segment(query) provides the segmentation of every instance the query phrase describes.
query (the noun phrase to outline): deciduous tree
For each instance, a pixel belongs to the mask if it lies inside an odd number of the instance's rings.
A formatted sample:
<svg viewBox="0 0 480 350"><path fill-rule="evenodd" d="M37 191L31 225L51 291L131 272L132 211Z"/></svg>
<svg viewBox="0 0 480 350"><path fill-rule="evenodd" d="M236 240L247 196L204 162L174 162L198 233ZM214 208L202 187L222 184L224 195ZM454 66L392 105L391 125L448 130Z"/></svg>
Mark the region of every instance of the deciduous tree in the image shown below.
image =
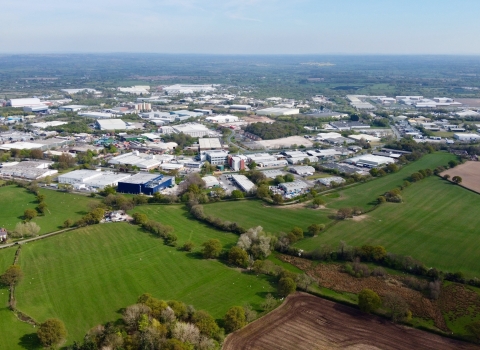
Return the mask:
<svg viewBox="0 0 480 350"><path fill-rule="evenodd" d="M370 289L364 289L359 293L358 298L358 305L361 311L368 313L369 313L377 309L381 306L381 300L377 293Z"/></svg>
<svg viewBox="0 0 480 350"><path fill-rule="evenodd" d="M245 326L246 322L245 312L242 306L234 306L228 310L224 318L224 326L225 330L229 333L239 329Z"/></svg>
<svg viewBox="0 0 480 350"><path fill-rule="evenodd" d="M43 323L39 327L38 332L37 330L37 335L40 341L44 347L53 347L58 345L66 338L67 332L64 325L62 321L58 319L52 318L53 319L48 319Z"/></svg>

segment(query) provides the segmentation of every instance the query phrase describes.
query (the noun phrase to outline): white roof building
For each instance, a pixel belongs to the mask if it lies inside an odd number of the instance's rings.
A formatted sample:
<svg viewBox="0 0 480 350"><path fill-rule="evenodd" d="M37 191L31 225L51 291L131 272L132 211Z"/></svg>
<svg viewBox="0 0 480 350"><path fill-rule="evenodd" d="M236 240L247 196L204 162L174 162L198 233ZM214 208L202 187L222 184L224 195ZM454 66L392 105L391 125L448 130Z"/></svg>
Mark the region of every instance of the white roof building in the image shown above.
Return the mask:
<svg viewBox="0 0 480 350"><path fill-rule="evenodd" d="M359 166L372 167L376 167L387 164L396 162L395 161L395 160L389 157L373 155L371 154L365 154L367 155L362 155L351 158L345 160L346 163L350 163Z"/></svg>
<svg viewBox="0 0 480 350"><path fill-rule="evenodd" d="M192 94L196 92L212 92L216 90L216 87L213 85L203 85L181 84L176 84L174 85L168 86L163 88L163 92L164 90L168 95L187 94Z"/></svg>
<svg viewBox="0 0 480 350"><path fill-rule="evenodd" d="M338 184L346 182L345 181L343 178L339 177L328 177L324 178L320 178L316 181L326 186L330 186L332 183L333 182Z"/></svg>
<svg viewBox="0 0 480 350"><path fill-rule="evenodd" d="M60 111L76 112L80 110L88 108L87 106L79 105L66 105L64 106L59 106L58 109Z"/></svg>
<svg viewBox="0 0 480 350"><path fill-rule="evenodd" d="M359 141L359 140L363 139L367 142L380 142L381 139L380 138L365 134L361 134L357 135L351 135L347 136L348 138Z"/></svg>
<svg viewBox="0 0 480 350"><path fill-rule="evenodd" d="M232 175L232 178L233 180L237 185L239 187L245 192L248 192L255 188L255 184L249 180L246 176L242 175Z"/></svg>
<svg viewBox="0 0 480 350"><path fill-rule="evenodd" d="M452 136L456 139L462 141L478 141L480 140L480 136L479 134L469 133L456 133Z"/></svg>
<svg viewBox="0 0 480 350"><path fill-rule="evenodd" d="M148 170L156 168L162 164L166 159L163 159L159 156L148 154L141 153L136 151L130 153L126 153L113 158L108 161L109 164L119 164L135 166L142 170Z"/></svg>
<svg viewBox="0 0 480 350"><path fill-rule="evenodd" d="M272 107L270 108L266 108L261 110L257 110L256 114L258 115L269 116L269 115L274 116L291 115L295 115L300 113L300 110L297 108L280 108Z"/></svg>
<svg viewBox="0 0 480 350"><path fill-rule="evenodd" d="M127 125L123 120L119 119L108 119L102 120L104 119L100 119L96 121L96 127L101 130L125 130L127 129Z"/></svg>
<svg viewBox="0 0 480 350"><path fill-rule="evenodd" d="M68 94L75 94L80 92L84 92L96 94L100 94L102 93L94 89L90 88L77 88L75 89L61 89L61 91L65 92Z"/></svg>
<svg viewBox="0 0 480 350"><path fill-rule="evenodd" d="M287 182L279 184L279 188L280 188L286 192L286 194L292 194L301 192L307 188L309 188L307 184L301 181L297 180L296 180L292 182Z"/></svg>
<svg viewBox="0 0 480 350"><path fill-rule="evenodd" d="M184 124L172 126L173 130L178 133L183 133L192 137L202 137L208 135L213 132L205 126L201 124L195 123L187 123L185 124Z"/></svg>
<svg viewBox="0 0 480 350"><path fill-rule="evenodd" d="M213 176L204 176L206 177L202 177L202 179L205 183L207 188L218 187L220 186L220 184L217 178Z"/></svg>
<svg viewBox="0 0 480 350"><path fill-rule="evenodd" d="M18 107L27 107L40 105L42 104L39 98L20 98L18 99L10 99L7 103L8 106L20 108Z"/></svg>
<svg viewBox="0 0 480 350"><path fill-rule="evenodd" d="M99 119L108 119L113 117L113 114L111 113L97 112L81 112L83 113L78 113L79 116L90 118Z"/></svg>
<svg viewBox="0 0 480 350"><path fill-rule="evenodd" d="M63 125L68 124L67 122L55 121L52 121L48 122L42 122L29 124L33 127L36 128L44 129L48 127L55 126Z"/></svg>
<svg viewBox="0 0 480 350"><path fill-rule="evenodd" d="M309 175L313 175L316 169L311 166L292 166L291 168L290 166L290 171L302 176Z"/></svg>
<svg viewBox="0 0 480 350"><path fill-rule="evenodd" d="M214 116L206 117L205 120L212 123L229 123L238 122L239 120L239 118L235 116L231 115L217 115L219 116Z"/></svg>
<svg viewBox="0 0 480 350"><path fill-rule="evenodd" d="M131 87L119 87L118 90L125 93L138 94L136 95L145 94L150 94L150 86L133 86Z"/></svg>
<svg viewBox="0 0 480 350"><path fill-rule="evenodd" d="M16 162L11 165L11 163L4 163L0 169L0 175L4 177L18 177L27 179L31 180L35 180L50 176L58 173L58 171L53 169L49 169L49 165L53 164L53 162L46 162L26 161L21 162Z"/></svg>

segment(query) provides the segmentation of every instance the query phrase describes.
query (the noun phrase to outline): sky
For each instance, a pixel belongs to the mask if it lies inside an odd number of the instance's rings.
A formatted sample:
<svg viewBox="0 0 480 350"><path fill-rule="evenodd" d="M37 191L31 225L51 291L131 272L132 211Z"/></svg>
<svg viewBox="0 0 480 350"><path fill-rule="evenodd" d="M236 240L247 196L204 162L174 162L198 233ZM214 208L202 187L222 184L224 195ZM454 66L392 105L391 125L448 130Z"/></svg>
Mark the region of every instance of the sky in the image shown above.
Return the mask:
<svg viewBox="0 0 480 350"><path fill-rule="evenodd" d="M109 52L235 54L435 54L480 55L480 20L480 1L476 0L283 0L43 0L2 0L0 10L2 21L0 25L0 53L105 53Z"/></svg>

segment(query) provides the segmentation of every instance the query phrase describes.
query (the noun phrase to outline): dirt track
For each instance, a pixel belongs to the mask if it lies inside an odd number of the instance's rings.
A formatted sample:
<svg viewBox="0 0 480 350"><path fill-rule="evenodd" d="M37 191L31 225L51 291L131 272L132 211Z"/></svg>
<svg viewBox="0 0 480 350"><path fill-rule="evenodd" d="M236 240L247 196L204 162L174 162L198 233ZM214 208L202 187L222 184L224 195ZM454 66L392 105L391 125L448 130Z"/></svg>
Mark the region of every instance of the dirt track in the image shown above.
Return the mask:
<svg viewBox="0 0 480 350"><path fill-rule="evenodd" d="M446 349L479 349L476 346L425 332L397 325L379 317L367 315L353 308L332 302L304 293L297 293L288 297L284 304L264 317L233 333L226 338L223 350L252 349L272 350L283 349L313 350L334 349L364 350L391 349L400 350L423 349L439 350Z"/></svg>
<svg viewBox="0 0 480 350"><path fill-rule="evenodd" d="M440 173L440 176L443 176L447 174L450 176L450 180L455 176L460 176L462 179L461 186L465 187L478 193L480 193L480 162L474 161L468 161L463 164L457 166L453 168Z"/></svg>

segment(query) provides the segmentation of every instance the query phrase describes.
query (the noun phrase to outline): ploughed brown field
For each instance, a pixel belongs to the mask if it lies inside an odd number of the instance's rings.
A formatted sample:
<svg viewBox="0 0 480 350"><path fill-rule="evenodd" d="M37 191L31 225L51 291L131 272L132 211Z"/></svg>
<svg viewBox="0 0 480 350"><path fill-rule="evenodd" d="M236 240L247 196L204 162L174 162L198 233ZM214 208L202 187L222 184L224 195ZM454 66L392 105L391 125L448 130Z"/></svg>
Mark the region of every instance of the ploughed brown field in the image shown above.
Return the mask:
<svg viewBox="0 0 480 350"><path fill-rule="evenodd" d="M474 161L468 161L464 163L453 168L440 173L441 176L448 174L451 182L452 176L459 176L463 179L460 185L473 191L480 193L480 162Z"/></svg>
<svg viewBox="0 0 480 350"><path fill-rule="evenodd" d="M309 350L338 349L357 350L389 349L400 350L425 349L437 350L450 349L479 349L475 345L466 343L429 333L395 324L380 317L365 314L356 309L326 300L304 293L295 293L287 298L285 302L277 309L240 330L233 333L227 337L224 343L223 350L249 349L274 350L286 349Z"/></svg>

